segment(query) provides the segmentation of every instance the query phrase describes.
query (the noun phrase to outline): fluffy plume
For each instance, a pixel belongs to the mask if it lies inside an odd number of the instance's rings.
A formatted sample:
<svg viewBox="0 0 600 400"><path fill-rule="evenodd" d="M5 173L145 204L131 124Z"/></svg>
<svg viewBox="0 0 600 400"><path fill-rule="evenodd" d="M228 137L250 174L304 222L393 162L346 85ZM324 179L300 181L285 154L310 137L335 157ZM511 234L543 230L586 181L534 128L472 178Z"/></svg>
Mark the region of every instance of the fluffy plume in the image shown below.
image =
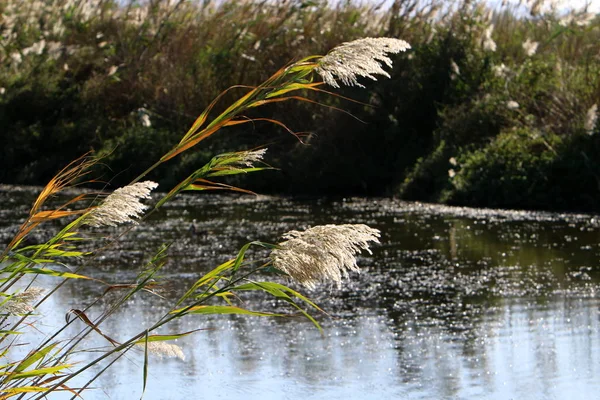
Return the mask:
<svg viewBox="0 0 600 400"><path fill-rule="evenodd" d="M535 54L537 50L539 43L537 42L532 41L528 38L526 41L522 43L522 46L527 56L529 57Z"/></svg>
<svg viewBox="0 0 600 400"><path fill-rule="evenodd" d="M282 237L287 240L279 244L279 248L272 251L271 256L273 266L287 273L290 277L311 289L315 288L317 283L324 281L333 281L341 288L341 279L347 277L349 271L359 271L355 255L362 250L367 250L370 254L369 242L379 243L380 231L361 224L354 225L326 225L312 227L302 232L296 231L290 231Z"/></svg>
<svg viewBox="0 0 600 400"><path fill-rule="evenodd" d="M33 54L40 55L42 54L46 46L46 41L42 39L31 46L23 49L22 52L23 55Z"/></svg>
<svg viewBox="0 0 600 400"><path fill-rule="evenodd" d="M410 45L406 41L392 38L364 38L349 42L344 43L330 51L327 55L321 58L315 71L320 74L326 84L335 87L339 87L338 80L346 85L364 87L357 80L358 77L366 77L376 81L375 74L384 75L382 76L391 77L382 67L382 63L392 68L392 60L387 56L389 53L396 54L410 49Z"/></svg>
<svg viewBox="0 0 600 400"><path fill-rule="evenodd" d="M143 127L151 127L152 125L150 118L148 114L144 114L140 116L140 121Z"/></svg>
<svg viewBox="0 0 600 400"><path fill-rule="evenodd" d="M111 194L97 207L91 211L87 216L84 223L93 227L106 226L114 226L124 223L135 223L134 218L139 218L147 206L143 205L139 200L150 198L150 192L159 185L151 181L144 181L127 186L116 190Z"/></svg>
<svg viewBox="0 0 600 400"><path fill-rule="evenodd" d="M482 41L482 46L484 50L494 52L496 51L497 46L495 42L492 38L492 34L494 30L494 26L495 25L491 24L485 29Z"/></svg>
<svg viewBox="0 0 600 400"><path fill-rule="evenodd" d="M5 304L0 305L0 314L17 315L25 314L33 312L34 310L32 303L46 291L43 288L33 287L14 295L4 303Z"/></svg>
<svg viewBox="0 0 600 400"><path fill-rule="evenodd" d="M510 68L508 67L503 63L499 65L494 65L493 70L494 75L500 78L503 78L507 77L510 71Z"/></svg>
<svg viewBox="0 0 600 400"><path fill-rule="evenodd" d="M519 103L513 100L511 100L506 102L506 107L511 110L514 110L519 108L520 107Z"/></svg>
<svg viewBox="0 0 600 400"><path fill-rule="evenodd" d="M598 116L597 110L598 110L597 104L593 104L587 112L585 121L584 128L589 135L591 135L594 133L594 129L597 122Z"/></svg>
<svg viewBox="0 0 600 400"><path fill-rule="evenodd" d="M453 59L451 59L450 62L450 72L451 70L450 78L453 80L457 78L460 74L460 69L459 67Z"/></svg>
<svg viewBox="0 0 600 400"><path fill-rule="evenodd" d="M142 126L147 127L151 127L152 125L150 118L150 114L148 110L142 107L137 110L137 114Z"/></svg>
<svg viewBox="0 0 600 400"><path fill-rule="evenodd" d="M255 163L261 162L265 154L268 149L264 147L263 149L247 151L242 151L234 153L234 157L232 157L230 162L227 162L227 164L235 167L249 168L253 168L255 165Z"/></svg>
<svg viewBox="0 0 600 400"><path fill-rule="evenodd" d="M156 355L162 358L163 357L173 358L176 357L182 360L185 360L185 355L181 347L177 345L167 343L163 341L157 341L153 342L147 342L148 352ZM143 348L144 348L146 344L145 342L135 344Z"/></svg>
<svg viewBox="0 0 600 400"><path fill-rule="evenodd" d="M584 11L580 11L572 10L572 11L559 20L559 24L566 27L572 24L582 27L588 26L595 18L595 13L589 13Z"/></svg>

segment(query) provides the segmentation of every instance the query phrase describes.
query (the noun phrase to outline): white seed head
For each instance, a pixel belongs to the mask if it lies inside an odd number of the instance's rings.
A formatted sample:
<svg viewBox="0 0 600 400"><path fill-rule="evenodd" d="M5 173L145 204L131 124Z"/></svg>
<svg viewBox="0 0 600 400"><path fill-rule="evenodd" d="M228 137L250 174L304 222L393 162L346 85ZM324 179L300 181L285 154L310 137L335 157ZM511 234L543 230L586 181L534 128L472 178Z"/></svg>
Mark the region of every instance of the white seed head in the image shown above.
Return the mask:
<svg viewBox="0 0 600 400"><path fill-rule="evenodd" d="M485 51L488 51L495 52L497 48L497 46L495 42L492 38L492 34L494 30L494 24L491 24L485 29L482 41L482 46Z"/></svg>
<svg viewBox="0 0 600 400"><path fill-rule="evenodd" d="M23 49L22 52L23 55L33 54L37 55L41 55L43 52L46 46L46 40L42 39L31 46Z"/></svg>
<svg viewBox="0 0 600 400"><path fill-rule="evenodd" d="M279 248L272 251L270 256L274 267L285 272L292 278L310 289L314 289L319 282L326 281L333 281L340 289L342 279L347 277L349 271L359 271L355 256L362 250L367 250L370 254L369 242L379 243L380 231L362 224L353 225L325 225L312 227L302 232L296 231L290 231L282 237L287 240L279 244Z"/></svg>
<svg viewBox="0 0 600 400"><path fill-rule="evenodd" d="M493 66L493 72L496 77L503 78L507 77L510 72L510 68L508 67L503 63L502 64Z"/></svg>
<svg viewBox="0 0 600 400"><path fill-rule="evenodd" d="M594 129L597 122L598 116L598 109L597 104L593 104L588 110L586 114L586 119L584 124L584 128L589 135L591 135L594 133Z"/></svg>
<svg viewBox="0 0 600 400"><path fill-rule="evenodd" d="M511 100L506 102L506 107L511 110L514 110L520 108L519 103L513 100Z"/></svg>
<svg viewBox="0 0 600 400"><path fill-rule="evenodd" d="M411 48L409 44L403 40L392 38L364 38L344 43L336 47L325 56L321 58L315 71L320 74L326 84L334 87L339 88L338 80L346 85L364 87L357 80L358 77L366 77L376 81L375 74L386 76L391 77L382 67L382 63L392 68L392 61L387 54L396 54L407 50Z"/></svg>
<svg viewBox="0 0 600 400"><path fill-rule="evenodd" d="M233 166L253 168L255 163L261 162L265 154L268 149L264 147L263 149L248 151L243 151L235 153L235 157L233 161L226 164Z"/></svg>
<svg viewBox="0 0 600 400"><path fill-rule="evenodd" d="M10 58L14 64L18 65L19 64L22 62L22 57L20 53L18 52L14 52L10 54Z"/></svg>
<svg viewBox="0 0 600 400"><path fill-rule="evenodd" d="M124 223L133 223L137 222L132 218L139 218L143 212L147 207L139 200L150 198L150 192L159 185L151 181L144 181L117 189L111 194L97 207L88 213L84 221L85 224L95 227L106 226L114 226Z"/></svg>
<svg viewBox="0 0 600 400"><path fill-rule="evenodd" d="M529 57L535 54L537 50L539 43L534 41L529 40L528 38L526 41L522 43L522 46L527 56Z"/></svg>
<svg viewBox="0 0 600 400"><path fill-rule="evenodd" d="M45 292L45 290L41 288L37 287L32 287L22 292L15 294L8 300L0 306L0 314L17 315L25 314L33 312L35 308L31 305L35 300Z"/></svg>
<svg viewBox="0 0 600 400"><path fill-rule="evenodd" d="M151 124L150 116L147 114L142 114L140 117L140 121L143 127L151 127L152 123Z"/></svg>
<svg viewBox="0 0 600 400"><path fill-rule="evenodd" d="M460 75L460 69L459 67L453 59L451 59L450 62L451 78L453 78L454 80L455 77Z"/></svg>
<svg viewBox="0 0 600 400"><path fill-rule="evenodd" d="M185 360L185 355L181 347L177 345L164 342L165 341L156 341L152 342L147 343L148 352L156 355L162 358L163 357L173 358L176 357L182 360ZM146 343L142 342L140 343L136 343L136 345L141 347L145 347Z"/></svg>

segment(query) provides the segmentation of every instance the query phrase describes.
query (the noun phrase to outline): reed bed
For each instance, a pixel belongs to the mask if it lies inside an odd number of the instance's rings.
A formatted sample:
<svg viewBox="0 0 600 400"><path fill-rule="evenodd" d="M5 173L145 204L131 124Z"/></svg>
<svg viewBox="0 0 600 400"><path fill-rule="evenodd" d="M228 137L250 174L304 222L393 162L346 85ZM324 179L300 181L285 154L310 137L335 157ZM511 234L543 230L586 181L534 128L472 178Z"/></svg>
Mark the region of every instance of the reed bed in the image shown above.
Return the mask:
<svg viewBox="0 0 600 400"><path fill-rule="evenodd" d="M107 156L106 161L116 174L115 184L125 184L136 176L132 165L158 159L179 140L179 135L212 100L231 85L251 85L265 80L280 67L305 54L325 54L337 44L363 37L401 37L413 45L411 59L401 56L389 82L372 84L366 91L345 87L339 94L361 101L353 104L338 98L324 99L326 105L345 109L352 115L340 117L338 111L306 102L296 105L278 104L260 111L264 117L284 122L289 129L308 131L303 144L267 121L257 121L251 126L229 126L227 135L209 139L200 151L189 153L150 176L161 184L173 185L182 173L191 173L214 154L270 143L268 162L281 169L250 180L248 186L262 192L393 195L408 199L497 207L597 210L599 159L596 118L599 93L600 24L596 15L584 9L572 10L541 1L492 8L482 1L399 0L392 3L300 1L139 1L89 0L16 1L3 0L0 80L0 142L4 143L0 167L0 182L41 184L70 160L91 149ZM558 177L559 173L581 177L578 183ZM223 97L231 101L239 94L234 89ZM512 161L504 163L503 156L487 156L504 152Z"/></svg>

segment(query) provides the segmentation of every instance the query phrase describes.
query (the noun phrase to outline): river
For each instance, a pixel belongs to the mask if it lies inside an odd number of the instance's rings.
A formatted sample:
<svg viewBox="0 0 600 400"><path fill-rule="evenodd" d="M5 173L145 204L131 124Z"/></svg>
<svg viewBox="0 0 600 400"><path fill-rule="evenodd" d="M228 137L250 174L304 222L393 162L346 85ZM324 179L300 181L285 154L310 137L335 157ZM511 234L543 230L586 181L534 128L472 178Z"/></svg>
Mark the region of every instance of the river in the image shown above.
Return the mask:
<svg viewBox="0 0 600 400"><path fill-rule="evenodd" d="M168 300L180 294L203 273L235 255L240 247L253 239L276 243L284 232L320 224L363 223L382 230L381 244L358 258L362 273L354 274L340 289L328 286L305 292L329 314L313 313L325 330L322 335L309 321L295 318L275 319L234 316L189 316L160 333L206 329L177 341L185 353L185 360L151 357L145 399L419 399L592 399L600 392L600 267L600 218L595 215L470 209L405 202L380 198L300 199L273 197L197 195L180 197L131 231L116 247L100 256L83 270L86 275L113 283L130 283L150 256L163 243L172 242L166 267L160 273L166 300L142 292L101 325L102 331L121 340L155 321L167 308ZM95 382L85 399L132 399L141 397L143 354L139 351L121 359ZM36 330L47 333L62 325L70 308L84 309L105 288L93 282L71 281L40 307ZM25 216L36 192L32 188L0 186L0 238L5 244ZM270 310L273 302L269 297L251 296L244 305L252 310ZM111 301L110 294L87 312L97 316ZM97 336L85 345L91 347L108 345ZM36 283L50 287L58 278L46 277ZM84 325L72 324L66 335L77 333ZM77 359L88 360L93 354L81 353ZM45 239L42 231L33 239Z"/></svg>

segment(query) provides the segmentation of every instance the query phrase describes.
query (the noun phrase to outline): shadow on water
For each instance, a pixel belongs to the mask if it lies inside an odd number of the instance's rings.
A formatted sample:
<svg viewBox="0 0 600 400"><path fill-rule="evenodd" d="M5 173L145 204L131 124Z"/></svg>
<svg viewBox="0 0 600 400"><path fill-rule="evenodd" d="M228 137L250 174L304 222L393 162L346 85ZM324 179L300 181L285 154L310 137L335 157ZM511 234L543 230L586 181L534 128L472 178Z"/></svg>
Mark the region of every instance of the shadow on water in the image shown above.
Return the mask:
<svg viewBox="0 0 600 400"><path fill-rule="evenodd" d="M308 294L332 315L319 317L326 331L323 337L306 320L227 317L191 318L175 322L170 331L205 330L178 342L185 348L186 361L153 359L146 399L211 398L259 398L362 399L366 398L535 399L592 398L599 389L600 358L599 287L600 224L598 216L468 209L364 198L295 200L286 198L246 197L182 196L127 235L117 247L86 267L87 274L114 283L131 281L154 249L166 242L173 242L168 263L162 274L169 298L181 293L202 273L235 255L241 246L251 240L274 241L289 230L327 223L365 223L382 230L382 243L371 256L360 256L362 271L340 289L325 287ZM167 310L165 301L142 293L103 324L103 330L120 339L135 333ZM99 380L97 386L105 389L92 392L85 398L128 399L141 394L141 354L132 354ZM71 282L41 310L40 324L48 331L61 324L68 308L81 308L103 289L86 282ZM26 212L36 193L30 188L0 187L0 241L7 242ZM271 299L252 296L246 304L252 309L271 309ZM112 301L109 296L90 313L98 313ZM73 324L70 335L83 327ZM100 237L112 231L92 232ZM96 339L91 345L107 345Z"/></svg>

